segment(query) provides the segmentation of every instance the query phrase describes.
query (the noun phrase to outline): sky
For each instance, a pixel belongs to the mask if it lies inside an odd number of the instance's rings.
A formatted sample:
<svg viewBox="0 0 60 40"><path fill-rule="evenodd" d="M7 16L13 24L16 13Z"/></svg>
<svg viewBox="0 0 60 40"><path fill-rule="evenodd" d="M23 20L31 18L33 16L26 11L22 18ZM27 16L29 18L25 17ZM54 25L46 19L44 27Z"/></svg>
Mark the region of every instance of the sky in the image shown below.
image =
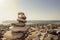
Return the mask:
<svg viewBox="0 0 60 40"><path fill-rule="evenodd" d="M0 22L7 20L16 20L17 18L18 11L19 12L24 12L27 18L27 20L60 20L60 0L0 0Z"/></svg>

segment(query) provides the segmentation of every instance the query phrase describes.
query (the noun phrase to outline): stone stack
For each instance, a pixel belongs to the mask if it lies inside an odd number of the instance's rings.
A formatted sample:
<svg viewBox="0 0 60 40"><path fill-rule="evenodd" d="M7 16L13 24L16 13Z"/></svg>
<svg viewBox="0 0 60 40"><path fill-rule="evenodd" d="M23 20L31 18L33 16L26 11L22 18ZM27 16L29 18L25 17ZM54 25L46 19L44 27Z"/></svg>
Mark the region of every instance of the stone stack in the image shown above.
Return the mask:
<svg viewBox="0 0 60 40"><path fill-rule="evenodd" d="M18 39L18 40L25 40L26 37L27 37L27 34L28 34L28 29L30 28L25 26L25 23L26 23L26 17L25 14L23 12L18 13L18 19L17 19L18 22L17 23L12 23L12 26L10 27L10 34L7 32L7 33L5 33L5 38L7 38L7 39L16 40ZM9 34L9 35L8 34ZM11 35L10 34L11 34ZM9 36L10 35L10 36Z"/></svg>
<svg viewBox="0 0 60 40"><path fill-rule="evenodd" d="M26 30L22 28L26 28L25 25L26 21L26 17L23 12L19 12L21 13L18 13L18 17L17 21L19 22L15 23L12 23L13 28L9 29L13 32L22 31L24 31Z"/></svg>

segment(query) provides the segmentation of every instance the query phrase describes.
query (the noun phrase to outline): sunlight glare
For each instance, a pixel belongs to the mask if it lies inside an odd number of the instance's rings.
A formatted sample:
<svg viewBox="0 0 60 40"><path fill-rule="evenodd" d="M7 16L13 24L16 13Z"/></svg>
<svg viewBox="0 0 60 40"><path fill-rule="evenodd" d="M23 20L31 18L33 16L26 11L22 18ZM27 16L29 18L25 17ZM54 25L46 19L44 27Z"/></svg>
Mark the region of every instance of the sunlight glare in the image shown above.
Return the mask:
<svg viewBox="0 0 60 40"><path fill-rule="evenodd" d="M6 0L0 0L0 6L4 5L5 1Z"/></svg>

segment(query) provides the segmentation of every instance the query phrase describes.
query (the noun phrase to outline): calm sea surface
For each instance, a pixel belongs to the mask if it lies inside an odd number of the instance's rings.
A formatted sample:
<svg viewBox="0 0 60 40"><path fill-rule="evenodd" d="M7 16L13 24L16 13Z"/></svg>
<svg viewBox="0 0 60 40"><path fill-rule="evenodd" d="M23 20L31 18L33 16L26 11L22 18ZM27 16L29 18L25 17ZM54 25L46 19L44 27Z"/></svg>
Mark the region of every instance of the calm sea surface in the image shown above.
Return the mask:
<svg viewBox="0 0 60 40"><path fill-rule="evenodd" d="M43 24L41 23L45 24L49 23L60 24L60 20L27 20L27 24ZM5 24L16 23L18 21L11 20L7 20L9 21L4 21L1 23Z"/></svg>
<svg viewBox="0 0 60 40"><path fill-rule="evenodd" d="M27 21L28 24L40 24L38 23L42 24L40 23L46 23L44 24L49 23L60 24L60 20L56 21L58 20L51 20L47 21L49 20L45 21L37 20L33 20L31 21Z"/></svg>

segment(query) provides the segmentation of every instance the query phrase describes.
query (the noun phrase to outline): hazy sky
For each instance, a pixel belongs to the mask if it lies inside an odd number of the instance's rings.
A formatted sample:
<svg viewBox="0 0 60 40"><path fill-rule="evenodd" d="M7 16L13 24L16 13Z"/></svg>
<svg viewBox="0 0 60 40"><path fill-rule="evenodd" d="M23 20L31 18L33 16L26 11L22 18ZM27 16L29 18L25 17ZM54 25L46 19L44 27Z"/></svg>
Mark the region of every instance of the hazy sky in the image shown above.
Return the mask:
<svg viewBox="0 0 60 40"><path fill-rule="evenodd" d="M0 21L9 20L13 20L17 19L17 13L22 11L23 12L24 12L27 17L27 20L60 20L60 0L0 0Z"/></svg>

